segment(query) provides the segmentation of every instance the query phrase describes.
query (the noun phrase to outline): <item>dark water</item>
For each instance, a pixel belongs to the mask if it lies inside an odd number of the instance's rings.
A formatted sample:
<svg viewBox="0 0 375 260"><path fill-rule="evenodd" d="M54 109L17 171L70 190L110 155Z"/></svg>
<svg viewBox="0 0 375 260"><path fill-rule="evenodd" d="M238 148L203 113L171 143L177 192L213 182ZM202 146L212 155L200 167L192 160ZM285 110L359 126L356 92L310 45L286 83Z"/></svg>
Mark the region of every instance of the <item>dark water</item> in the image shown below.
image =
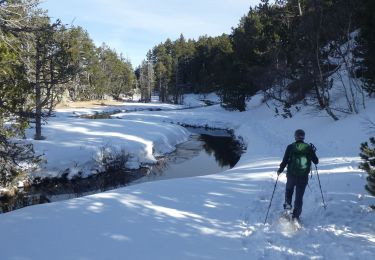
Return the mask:
<svg viewBox="0 0 375 260"><path fill-rule="evenodd" d="M0 212L6 212L28 206L33 205L69 199L135 184L145 182L176 178L208 175L220 172L233 167L239 160L243 151L241 143L233 138L227 131L219 130L211 130L188 128L193 134L188 141L177 146L177 149L172 153L164 157L158 158L158 164L150 167L145 167L135 171L117 172L109 172L93 175L86 178L74 178L70 180L65 178L54 178L44 179L37 183L34 183L27 192L21 192L14 197L4 198L0 198Z"/></svg>
<svg viewBox="0 0 375 260"><path fill-rule="evenodd" d="M239 141L234 139L227 131L219 130L209 130L188 128L193 134L190 139L190 140L182 144L178 145L176 151L170 154L157 165L152 167L150 173L146 176L134 182L136 183L167 179L208 175L221 172L234 167L239 160L243 151L243 147Z"/></svg>

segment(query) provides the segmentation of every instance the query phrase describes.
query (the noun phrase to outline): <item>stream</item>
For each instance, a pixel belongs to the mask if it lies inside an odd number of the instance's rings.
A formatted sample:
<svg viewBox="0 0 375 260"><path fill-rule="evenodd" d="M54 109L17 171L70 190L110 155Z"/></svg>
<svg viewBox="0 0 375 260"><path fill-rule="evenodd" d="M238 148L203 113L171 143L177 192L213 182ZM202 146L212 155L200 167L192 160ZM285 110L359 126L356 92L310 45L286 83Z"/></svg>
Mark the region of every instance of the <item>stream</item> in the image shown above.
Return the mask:
<svg viewBox="0 0 375 260"><path fill-rule="evenodd" d="M0 198L0 213L4 213L24 207L39 204L70 199L83 196L102 192L130 185L140 184L138 183L177 178L200 176L218 173L234 167L239 160L244 149L240 141L236 140L227 130L207 130L203 128L198 128L186 127L192 133L188 141L178 145L175 151L159 158L157 165L149 165L136 170L130 170L119 172L108 172L92 175L86 178L75 178L71 179L61 178L47 178L38 183L33 183L29 189L21 192L12 197L4 198Z"/></svg>
<svg viewBox="0 0 375 260"><path fill-rule="evenodd" d="M133 183L138 183L147 181L151 181L207 175L221 172L234 167L239 160L243 151L240 141L234 139L232 135L225 130L207 130L203 128L197 128L187 127L192 134L188 141L177 146L177 149L172 153L162 159L158 165L151 167L150 173L136 181Z"/></svg>

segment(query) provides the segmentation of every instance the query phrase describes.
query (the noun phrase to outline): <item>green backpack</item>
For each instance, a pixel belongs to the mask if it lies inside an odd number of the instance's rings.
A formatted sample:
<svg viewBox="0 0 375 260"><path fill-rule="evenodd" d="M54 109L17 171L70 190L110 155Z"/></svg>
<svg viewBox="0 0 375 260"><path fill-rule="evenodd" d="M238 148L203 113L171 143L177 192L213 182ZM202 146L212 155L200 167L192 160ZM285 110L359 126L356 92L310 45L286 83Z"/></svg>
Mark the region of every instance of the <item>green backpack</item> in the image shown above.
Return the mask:
<svg viewBox="0 0 375 260"><path fill-rule="evenodd" d="M310 171L311 167L311 149L310 145L302 142L297 142L293 144L293 146L289 159L287 170L289 174L301 176L308 175Z"/></svg>

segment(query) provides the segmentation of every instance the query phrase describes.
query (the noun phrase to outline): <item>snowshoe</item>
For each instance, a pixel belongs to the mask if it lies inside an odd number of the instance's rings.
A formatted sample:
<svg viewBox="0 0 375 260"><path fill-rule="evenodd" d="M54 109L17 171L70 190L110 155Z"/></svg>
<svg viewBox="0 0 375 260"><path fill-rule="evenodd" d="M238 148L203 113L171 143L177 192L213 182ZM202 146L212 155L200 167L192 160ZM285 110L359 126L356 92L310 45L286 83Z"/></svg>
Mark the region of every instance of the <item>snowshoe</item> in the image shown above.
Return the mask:
<svg viewBox="0 0 375 260"><path fill-rule="evenodd" d="M292 219L292 206L289 204L286 203L282 206L284 206L284 210L282 214L282 217L289 221L293 220Z"/></svg>
<svg viewBox="0 0 375 260"><path fill-rule="evenodd" d="M301 223L300 218L297 218L293 217L292 219L292 223L296 229L297 230L299 230L301 227L302 229L302 227Z"/></svg>
<svg viewBox="0 0 375 260"><path fill-rule="evenodd" d="M285 209L282 213L282 218L283 218L289 221L292 221L292 210L290 209Z"/></svg>

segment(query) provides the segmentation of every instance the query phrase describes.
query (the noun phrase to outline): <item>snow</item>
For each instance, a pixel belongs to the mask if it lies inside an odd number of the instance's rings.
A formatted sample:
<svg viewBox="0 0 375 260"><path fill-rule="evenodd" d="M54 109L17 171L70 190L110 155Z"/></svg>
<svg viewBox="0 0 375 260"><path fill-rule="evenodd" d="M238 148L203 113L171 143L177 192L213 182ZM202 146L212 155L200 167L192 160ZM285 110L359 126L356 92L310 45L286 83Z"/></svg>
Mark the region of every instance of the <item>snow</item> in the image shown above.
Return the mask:
<svg viewBox="0 0 375 260"><path fill-rule="evenodd" d="M189 94L185 95L184 98L183 103L184 101L185 106L192 107L203 106L205 105L204 100L210 101L214 103L218 103L220 102L220 98L214 93L210 93L208 94L200 94L202 95Z"/></svg>
<svg viewBox="0 0 375 260"><path fill-rule="evenodd" d="M103 119L95 120L71 117L74 114L92 114L92 110L86 109L76 110L65 109L56 111L56 117L49 120L48 124L43 127L43 134L47 139L40 141L33 141L36 153L44 155L45 164L33 175L48 176L58 176L66 169L70 169L70 178L75 173L82 172L83 176L86 176L99 167L96 162L100 155L101 149L109 150L115 153L123 150L130 155L129 168L139 168L141 164L153 163L156 161L155 156L171 152L175 149L176 144L186 141L191 133L185 129L177 125L169 124L160 124L141 120L123 119ZM30 129L29 136L32 136L33 129Z"/></svg>
<svg viewBox="0 0 375 260"><path fill-rule="evenodd" d="M156 154L162 154L173 150L175 145L186 140L189 133L177 124L185 124L232 129L236 135L242 137L248 148L234 168L221 173L205 176L149 182L75 199L29 207L0 215L0 242L2 246L1 259L216 259L373 259L375 255L375 211L368 206L375 203L375 198L368 195L364 189L366 174L358 169L360 144L371 136L363 125L367 119L375 120L375 100L367 100L367 110L362 110L359 115L350 115L336 122L322 114L312 117L308 108L304 108L290 119L275 117L273 109L261 103L261 96L255 96L249 103L249 109L245 112L228 112L216 105L202 108L179 110L149 111L138 111L113 115L114 119L93 120L71 117L72 111L58 111L56 116L43 129L47 139L36 143L37 151L45 151L47 162L45 170L64 168L76 161L79 165L88 163L99 147L109 144L118 149L123 148L138 157L133 162L153 162ZM293 132L299 128L305 129L307 141L315 144L320 161L318 168L327 208L323 208L318 181L315 172L305 193L301 229L297 230L292 226L280 221L286 179L284 174L280 176L266 225L263 224L276 178L276 172L286 146L293 141Z"/></svg>

